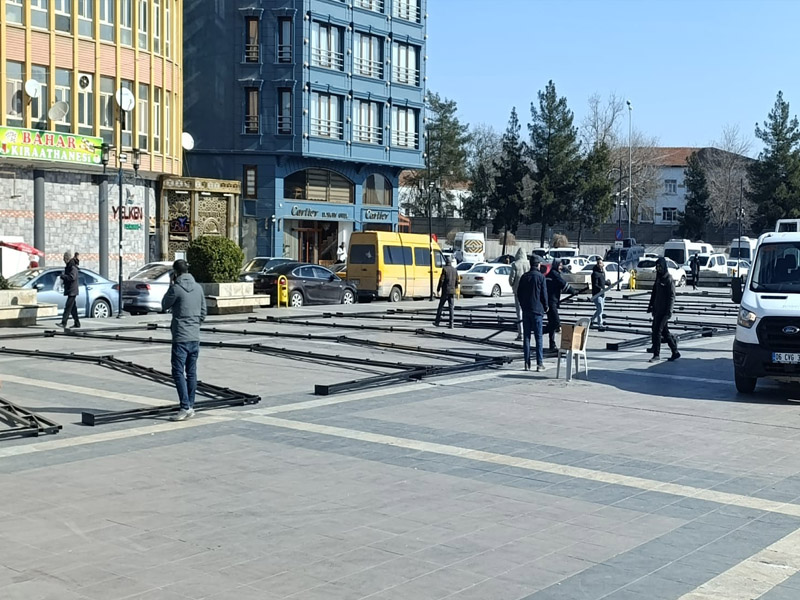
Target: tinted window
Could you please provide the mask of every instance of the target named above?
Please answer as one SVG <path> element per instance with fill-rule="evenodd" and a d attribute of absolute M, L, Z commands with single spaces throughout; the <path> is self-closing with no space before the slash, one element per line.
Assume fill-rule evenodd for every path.
<path fill-rule="evenodd" d="M 418 266 L 430 266 L 430 254 L 429 249 L 423 248 L 414 248 L 414 263 Z"/>
<path fill-rule="evenodd" d="M 678 264 L 684 264 L 686 260 L 685 253 L 683 249 L 665 249 L 664 253 L 665 257 L 670 258 Z"/>
<path fill-rule="evenodd" d="M 710 257 L 706 256 L 698 256 L 698 262 L 699 266 L 705 266 L 708 264 L 709 260 Z"/>
<path fill-rule="evenodd" d="M 394 246 L 387 246 L 389 245 L 383 247 L 383 255 L 384 263 L 388 265 L 412 265 L 412 251 L 410 247 Z"/>
<path fill-rule="evenodd" d="M 294 275 L 301 278 L 314 278 L 314 272 L 313 267 L 309 266 L 305 266 L 299 268 L 294 271 Z"/>
<path fill-rule="evenodd" d="M 609 272 L 617 272 L 618 270 L 617 265 L 615 264 L 609 264 L 604 268 Z"/>
<path fill-rule="evenodd" d="M 492 270 L 493 267 L 489 265 L 478 265 L 474 267 L 473 267 L 470 272 L 475 273 L 486 273 Z"/>
<path fill-rule="evenodd" d="M 504 267 L 498 267 L 495 272 L 501 275 L 509 275 L 511 270 L 511 268 L 507 266 L 502 266 Z"/>
<path fill-rule="evenodd" d="M 376 253 L 375 246 L 371 244 L 355 244 L 350 246 L 350 250 L 348 258 L 351 264 L 376 264 Z"/>
<path fill-rule="evenodd" d="M 668 268 L 676 269 L 678 268 L 676 264 L 671 260 L 668 259 L 666 260 Z"/>
<path fill-rule="evenodd" d="M 263 258 L 255 258 L 250 261 L 243 267 L 242 271 L 252 271 L 261 270 L 267 263 L 269 259 Z"/>
<path fill-rule="evenodd" d="M 434 249 L 434 253 L 435 267 L 439 268 L 443 268 L 446 264 L 446 262 L 442 253 Z"/>
<path fill-rule="evenodd" d="M 322 279 L 329 280 L 333 273 L 329 270 L 323 267 L 316 266 L 313 267 L 314 277 Z"/>
<path fill-rule="evenodd" d="M 42 272 L 39 270 L 27 270 L 18 273 L 8 278 L 7 280 L 10 286 L 17 288 L 22 287 L 29 282 L 39 275 Z"/>

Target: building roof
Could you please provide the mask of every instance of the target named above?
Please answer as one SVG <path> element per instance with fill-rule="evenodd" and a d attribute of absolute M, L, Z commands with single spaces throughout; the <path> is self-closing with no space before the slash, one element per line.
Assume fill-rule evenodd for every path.
<path fill-rule="evenodd" d="M 656 166 L 667 167 L 686 167 L 689 156 L 693 153 L 701 150 L 703 148 L 693 147 L 657 147 L 653 149 L 652 165 Z"/>

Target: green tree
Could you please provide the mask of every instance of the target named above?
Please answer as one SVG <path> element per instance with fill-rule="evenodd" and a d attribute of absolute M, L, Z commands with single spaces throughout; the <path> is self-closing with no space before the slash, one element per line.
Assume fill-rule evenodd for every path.
<path fill-rule="evenodd" d="M 753 221 L 753 232 L 758 233 L 772 226 L 778 218 L 800 218 L 800 135 L 800 128 L 797 117 L 790 118 L 789 103 L 783 99 L 783 93 L 779 91 L 774 105 L 761 129 L 756 123 L 755 134 L 765 145 L 757 161 L 751 164 L 748 170 L 750 189 L 747 196 L 756 205 L 756 215 Z"/>
<path fill-rule="evenodd" d="M 528 152 L 534 164 L 532 175 L 535 185 L 529 206 L 528 217 L 531 221 L 541 223 L 540 243 L 544 246 L 546 228 L 569 218 L 577 193 L 577 177 L 581 164 L 580 147 L 577 128 L 573 126 L 574 115 L 568 107 L 566 97 L 558 97 L 552 79 L 543 91 L 538 92 L 538 109 L 535 103 L 531 104 L 531 122 L 528 126 L 530 137 Z"/>
<path fill-rule="evenodd" d="M 480 124 L 471 128 L 468 158 L 469 192 L 462 200 L 461 217 L 467 221 L 472 229 L 479 229 L 487 225 L 491 219 L 491 212 L 489 206 L 489 200 L 494 190 L 495 166 L 501 150 L 501 136 L 489 126 Z"/>
<path fill-rule="evenodd" d="M 680 236 L 693 240 L 699 240 L 705 237 L 706 228 L 711 217 L 710 194 L 706 175 L 703 165 L 695 151 L 687 159 L 687 166 L 685 170 L 686 202 L 685 211 L 679 213 L 678 218 L 679 225 L 678 230 Z"/>
<path fill-rule="evenodd" d="M 612 197 L 613 183 L 608 177 L 611 166 L 610 161 L 611 154 L 610 149 L 605 143 L 601 142 L 594 145 L 582 160 L 578 174 L 578 182 L 577 195 L 573 208 L 573 217 L 577 224 L 578 234 L 577 243 L 580 248 L 584 230 L 596 230 L 610 215 L 613 209 L 613 201 Z"/>
<path fill-rule="evenodd" d="M 507 232 L 516 233 L 521 221 L 522 212 L 525 202 L 525 180 L 528 176 L 529 172 L 525 162 L 525 145 L 520 136 L 520 125 L 516 109 L 513 107 L 507 128 L 501 139 L 501 152 L 494 165 L 496 172 L 493 182 L 493 189 L 488 199 L 488 204 L 493 213 L 492 223 L 494 234 L 503 231 L 503 255 L 506 250 Z"/>

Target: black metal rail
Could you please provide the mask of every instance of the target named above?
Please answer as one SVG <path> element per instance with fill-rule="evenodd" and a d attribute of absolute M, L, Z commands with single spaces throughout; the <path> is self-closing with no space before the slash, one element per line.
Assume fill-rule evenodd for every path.
<path fill-rule="evenodd" d="M 56 434 L 62 429 L 61 425 L 47 418 L 9 401 L 4 398 L 0 398 L 0 422 L 4 422 L 9 428 L 0 430 L 0 440 L 28 436 L 38 436 L 42 434 Z"/>

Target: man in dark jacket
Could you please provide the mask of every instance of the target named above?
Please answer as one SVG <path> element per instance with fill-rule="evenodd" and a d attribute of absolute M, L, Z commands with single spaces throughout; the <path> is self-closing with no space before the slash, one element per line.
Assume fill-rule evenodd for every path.
<path fill-rule="evenodd" d="M 544 371 L 542 333 L 543 317 L 548 311 L 547 287 L 544 275 L 540 271 L 540 259 L 537 255 L 533 255 L 531 261 L 531 269 L 520 278 L 517 293 L 522 311 L 523 321 L 523 347 L 525 370 L 529 370 L 531 366 L 530 359 L 530 340 L 532 331 L 535 337 L 536 345 L 537 371 Z"/>
<path fill-rule="evenodd" d="M 697 254 L 694 254 L 690 259 L 690 271 L 692 279 L 693 289 L 696 290 L 699 284 L 699 279 L 700 267 L 699 260 Z"/>
<path fill-rule="evenodd" d="M 597 262 L 591 274 L 591 286 L 592 300 L 595 306 L 595 312 L 591 320 L 591 324 L 600 328 L 604 327 L 603 317 L 605 288 L 610 285 L 610 281 L 606 279 L 603 261 L 598 258 Z"/>
<path fill-rule="evenodd" d="M 180 403 L 180 410 L 171 420 L 181 421 L 194 416 L 194 407 L 197 382 L 197 361 L 199 353 L 200 327 L 207 314 L 206 302 L 202 288 L 195 281 L 192 275 L 188 273 L 188 264 L 183 260 L 176 260 L 173 264 L 173 273 L 170 286 L 162 301 L 162 310 L 172 310 L 171 332 L 172 339 L 171 368 Z"/>
<path fill-rule="evenodd" d="M 556 351 L 555 335 L 560 329 L 560 320 L 559 311 L 561 295 L 573 293 L 573 289 L 564 279 L 561 273 L 564 265 L 557 259 L 553 261 L 550 272 L 546 275 L 546 280 L 548 303 L 547 320 L 548 324 L 549 346 L 550 351 Z"/>
<path fill-rule="evenodd" d="M 449 307 L 449 328 L 453 330 L 454 324 L 454 296 L 459 284 L 459 276 L 457 270 L 450 264 L 443 266 L 436 292 L 440 294 L 440 298 L 434 325 L 438 326 L 441 319 L 441 314 L 443 308 L 446 302 Z"/>
<path fill-rule="evenodd" d="M 77 297 L 79 293 L 79 260 L 77 252 L 74 256 L 68 250 L 63 256 L 65 264 L 65 268 L 64 272 L 61 276 L 64 286 L 64 294 L 67 298 L 60 326 L 66 329 L 68 320 L 71 315 L 73 321 L 73 328 L 80 328 L 80 324 L 76 302 Z"/>
<path fill-rule="evenodd" d="M 652 330 L 652 348 L 653 356 L 649 362 L 656 362 L 660 360 L 660 351 L 662 336 L 666 341 L 672 353 L 668 360 L 673 361 L 680 357 L 675 337 L 669 332 L 668 323 L 672 314 L 675 296 L 675 289 L 673 280 L 668 270 L 666 261 L 664 257 L 659 257 L 656 263 L 656 275 L 647 311 L 653 315 Z"/>

